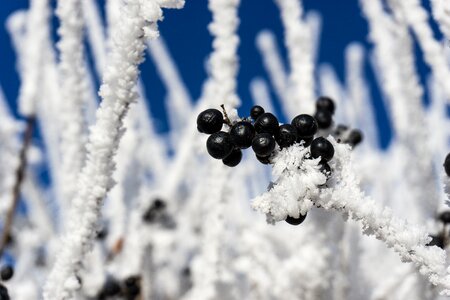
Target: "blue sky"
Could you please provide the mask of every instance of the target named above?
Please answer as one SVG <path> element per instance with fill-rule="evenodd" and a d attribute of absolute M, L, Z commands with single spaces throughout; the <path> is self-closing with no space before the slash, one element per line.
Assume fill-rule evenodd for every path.
<path fill-rule="evenodd" d="M 165 20 L 160 25 L 161 32 L 165 39 L 194 100 L 199 96 L 202 82 L 206 76 L 204 65 L 206 59 L 211 50 L 211 38 L 207 29 L 207 25 L 211 19 L 206 0 L 186 0 L 186 7 L 181 10 L 165 10 Z M 369 50 L 371 47 L 367 40 L 368 29 L 357 1 L 313 0 L 303 0 L 305 9 L 318 11 L 322 16 L 323 28 L 320 43 L 319 62 L 327 62 L 333 66 L 342 80 L 344 76 L 344 49 L 350 42 L 358 41 L 364 44 Z M 239 85 L 239 94 L 243 102 L 241 113 L 247 114 L 252 104 L 248 86 L 251 79 L 257 76 L 267 77 L 263 69 L 261 58 L 255 46 L 255 37 L 258 32 L 264 29 L 270 29 L 275 33 L 280 46 L 283 46 L 283 32 L 279 12 L 273 0 L 242 0 L 239 14 L 241 19 L 239 32 L 241 40 L 239 51 L 241 68 L 238 79 Z M 22 0 L 3 0 L 0 5 L 0 57 L 1 61 L 0 76 L 0 82 L 8 100 L 16 114 L 16 100 L 19 87 L 19 81 L 16 69 L 16 63 L 10 40 L 5 28 L 5 21 L 8 15 L 15 10 L 28 7 L 28 1 Z M 156 127 L 161 132 L 166 132 L 168 128 L 163 105 L 165 90 L 149 58 L 141 67 L 143 80 L 145 84 L 152 112 L 156 119 Z M 367 74 L 376 111 L 377 120 L 380 130 L 380 143 L 384 148 L 388 145 L 391 135 L 389 124 L 382 103 L 371 69 L 367 66 Z M 418 65 L 422 78 L 428 71 L 421 59 L 419 54 Z M 282 52 L 285 57 L 285 49 L 281 47 Z M 58 26 L 55 18 L 53 25 Z"/>

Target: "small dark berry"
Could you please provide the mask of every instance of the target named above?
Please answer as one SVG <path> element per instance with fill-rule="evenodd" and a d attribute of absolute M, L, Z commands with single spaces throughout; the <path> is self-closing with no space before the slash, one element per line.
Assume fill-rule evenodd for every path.
<path fill-rule="evenodd" d="M 278 132 L 279 128 L 279 124 L 278 120 L 273 114 L 269 113 L 264 113 L 258 117 L 255 122 L 254 125 L 256 132 L 261 133 L 268 133 L 272 135 L 276 135 Z"/>
<path fill-rule="evenodd" d="M 348 142 L 351 146 L 355 146 L 362 142 L 363 138 L 363 135 L 361 131 L 356 129 L 351 131 L 348 137 Z"/>
<path fill-rule="evenodd" d="M 311 116 L 306 114 L 302 114 L 297 116 L 293 119 L 291 123 L 297 130 L 298 136 L 299 138 L 310 137 L 315 136 L 313 135 L 317 132 L 318 126 L 316 120 Z"/>
<path fill-rule="evenodd" d="M 297 139 L 297 131 L 295 127 L 289 124 L 284 124 L 279 127 L 279 131 L 276 137 L 276 141 L 281 148 L 289 147 L 295 143 Z"/>
<path fill-rule="evenodd" d="M 214 133 L 208 138 L 207 143 L 207 150 L 208 152 L 213 158 L 218 159 L 222 159 L 226 157 L 231 153 L 234 148 L 230 134 L 229 134 L 225 132 L 221 131 L 219 132 Z"/>
<path fill-rule="evenodd" d="M 327 162 L 323 160 L 319 163 L 320 167 L 320 171 L 324 174 L 326 175 L 327 179 L 330 177 L 331 177 L 331 168 Z"/>
<path fill-rule="evenodd" d="M 444 249 L 444 240 L 442 236 L 439 236 L 431 235 L 429 236 L 433 239 L 426 245 L 429 246 L 436 246 L 440 248 Z"/>
<path fill-rule="evenodd" d="M 297 142 L 302 143 L 302 144 L 305 148 L 310 146 L 312 142 L 314 139 L 313 135 L 312 137 L 307 137 L 299 138 L 298 137 Z"/>
<path fill-rule="evenodd" d="M 335 106 L 334 102 L 331 98 L 323 96 L 321 97 L 319 97 L 316 103 L 316 107 L 317 111 L 324 110 L 325 110 L 331 113 L 332 114 L 334 114 L 335 110 Z"/>
<path fill-rule="evenodd" d="M 250 115 L 253 120 L 255 120 L 261 115 L 265 112 L 264 108 L 263 108 L 260 106 L 256 105 L 251 108 Z"/>
<path fill-rule="evenodd" d="M 341 124 L 337 125 L 337 126 L 335 130 L 335 134 L 338 135 L 342 134 L 343 133 L 348 130 L 348 126 Z"/>
<path fill-rule="evenodd" d="M 104 284 L 103 288 L 101 293 L 106 296 L 108 297 L 117 295 L 118 294 L 121 292 L 121 288 L 119 283 L 114 279 L 112 278 L 108 278 Z"/>
<path fill-rule="evenodd" d="M 13 277 L 14 273 L 14 269 L 9 265 L 4 265 L 0 270 L 0 276 L 1 280 L 6 281 L 7 281 Z"/>
<path fill-rule="evenodd" d="M 325 110 L 321 110 L 317 111 L 314 117 L 316 120 L 319 128 L 322 129 L 326 129 L 330 127 L 332 123 L 332 115 L 329 111 Z"/>
<path fill-rule="evenodd" d="M 230 131 L 230 134 L 233 144 L 237 147 L 241 149 L 245 149 L 250 147 L 252 143 L 252 139 L 254 138 L 255 134 L 255 129 L 251 123 L 243 121 L 241 121 L 233 125 Z"/>
<path fill-rule="evenodd" d="M 106 226 L 102 226 L 97 232 L 96 238 L 99 240 L 104 240 L 106 237 L 108 233 L 108 228 Z"/>
<path fill-rule="evenodd" d="M 234 167 L 238 165 L 240 162 L 242 158 L 242 151 L 238 149 L 234 149 L 232 153 L 222 160 L 224 164 L 230 167 Z"/>
<path fill-rule="evenodd" d="M 152 207 L 156 210 L 161 210 L 165 208 L 166 206 L 166 205 L 165 201 L 164 201 L 160 199 L 155 199 L 153 202 Z"/>
<path fill-rule="evenodd" d="M 312 143 L 310 149 L 312 158 L 316 158 L 321 157 L 322 159 L 323 160 L 327 161 L 331 160 L 334 155 L 334 148 L 332 144 L 326 139 L 322 137 L 315 138 Z"/>
<path fill-rule="evenodd" d="M 290 216 L 286 216 L 288 217 L 284 220 L 288 223 L 292 225 L 298 225 L 302 223 L 305 219 L 307 215 L 308 214 L 303 215 L 299 214 L 301 215 L 297 218 L 292 217 Z"/>
<path fill-rule="evenodd" d="M 4 285 L 0 284 L 0 300 L 10 300 L 10 297 L 7 289 Z"/>
<path fill-rule="evenodd" d="M 266 164 L 270 164 L 270 157 L 268 156 L 262 156 L 256 155 L 256 157 L 260 163 L 261 162 L 263 164 L 268 165 Z"/>
<path fill-rule="evenodd" d="M 443 211 L 445 212 L 441 212 L 439 216 L 439 220 L 445 224 L 449 224 L 450 222 L 450 211 Z"/>
<path fill-rule="evenodd" d="M 199 114 L 197 120 L 197 127 L 198 131 L 203 133 L 210 134 L 215 133 L 221 130 L 224 121 L 223 120 L 223 116 L 221 112 L 219 110 L 215 109 L 207 109 Z"/>
<path fill-rule="evenodd" d="M 449 176 L 450 178 L 450 152 L 449 155 L 448 153 L 445 159 L 444 166 L 445 171 L 448 177 Z"/>
<path fill-rule="evenodd" d="M 256 135 L 252 142 L 252 148 L 257 155 L 262 156 L 268 156 L 272 153 L 275 148 L 275 139 L 268 133 L 261 133 Z"/>

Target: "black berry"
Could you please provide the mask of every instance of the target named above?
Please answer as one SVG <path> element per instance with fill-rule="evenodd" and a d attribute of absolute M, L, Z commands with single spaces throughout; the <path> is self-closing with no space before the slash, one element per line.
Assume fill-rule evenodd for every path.
<path fill-rule="evenodd" d="M 221 112 L 219 110 L 215 109 L 207 109 L 199 114 L 197 120 L 197 128 L 200 132 L 208 134 L 212 134 L 217 132 L 221 130 L 224 121 L 223 120 L 223 116 Z"/>
<path fill-rule="evenodd" d="M 444 240 L 442 236 L 439 236 L 431 235 L 429 236 L 433 239 L 426 245 L 429 246 L 436 246 L 440 248 L 444 249 Z"/>
<path fill-rule="evenodd" d="M 210 155 L 214 158 L 218 159 L 222 159 L 226 157 L 231 153 L 234 148 L 230 134 L 229 134 L 225 132 L 221 131 L 219 132 L 214 133 L 208 138 L 207 143 L 207 150 Z"/>
<path fill-rule="evenodd" d="M 10 300 L 9 294 L 7 289 L 4 285 L 0 284 L 0 300 Z"/>
<path fill-rule="evenodd" d="M 322 137 L 315 138 L 312 143 L 310 149 L 312 158 L 317 158 L 321 156 L 322 160 L 329 161 L 334 155 L 334 148 L 332 144 L 326 139 Z"/>
<path fill-rule="evenodd" d="M 450 152 L 449 155 L 448 153 L 445 159 L 444 166 L 445 171 L 448 177 L 449 176 L 450 178 Z"/>
<path fill-rule="evenodd" d="M 450 222 L 450 211 L 445 211 L 441 213 L 440 212 L 439 219 L 439 220 L 445 224 L 449 224 Z"/>
<path fill-rule="evenodd" d="M 278 132 L 279 128 L 279 124 L 278 120 L 273 114 L 269 113 L 264 113 L 258 117 L 255 122 L 254 125 L 256 132 L 261 133 L 268 133 L 272 135 L 276 135 Z"/>
<path fill-rule="evenodd" d="M 276 136 L 276 141 L 281 148 L 289 147 L 290 146 L 294 144 L 297 140 L 297 131 L 295 127 L 289 124 L 284 124 L 279 127 L 279 131 L 277 135 Z"/>
<path fill-rule="evenodd" d="M 305 219 L 307 215 L 308 214 L 303 215 L 299 214 L 301 215 L 297 218 L 292 217 L 290 216 L 286 216 L 288 217 L 284 220 L 288 223 L 292 225 L 298 225 L 302 223 Z"/>
<path fill-rule="evenodd" d="M 330 127 L 332 123 L 332 115 L 329 111 L 325 110 L 321 110 L 317 111 L 314 117 L 316 120 L 319 128 L 322 129 L 326 129 Z"/>
<path fill-rule="evenodd" d="M 321 111 L 325 110 L 329 112 L 331 113 L 329 114 L 334 114 L 335 110 L 335 106 L 334 102 L 331 98 L 323 96 L 321 97 L 319 97 L 316 103 L 316 107 L 317 111 Z"/>
<path fill-rule="evenodd" d="M 106 226 L 102 226 L 97 232 L 96 237 L 98 240 L 104 240 L 106 237 L 108 233 L 108 228 Z"/>
<path fill-rule="evenodd" d="M 230 135 L 233 143 L 236 147 L 243 149 L 249 148 L 255 135 L 255 129 L 251 123 L 243 121 L 241 121 L 233 125 L 230 131 Z"/>
<path fill-rule="evenodd" d="M 260 106 L 256 105 L 251 108 L 250 115 L 253 120 L 255 120 L 261 115 L 265 112 L 264 108 L 263 108 Z"/>
<path fill-rule="evenodd" d="M 348 130 L 348 126 L 341 124 L 337 125 L 337 126 L 335 130 L 335 134 L 338 135 L 342 134 L 343 133 Z"/>
<path fill-rule="evenodd" d="M 238 149 L 236 149 L 232 151 L 232 153 L 222 160 L 224 164 L 230 167 L 234 167 L 237 166 L 240 162 L 242 158 L 242 151 Z"/>
<path fill-rule="evenodd" d="M 266 164 L 264 165 L 270 164 L 270 160 L 269 156 L 262 156 L 256 155 L 257 160 L 263 164 Z"/>
<path fill-rule="evenodd" d="M 112 278 L 108 278 L 104 284 L 103 288 L 102 289 L 101 294 L 108 297 L 114 296 L 120 293 L 121 292 L 121 288 L 119 283 L 114 279 Z"/>
<path fill-rule="evenodd" d="M 351 146 L 355 146 L 362 142 L 363 138 L 362 132 L 359 130 L 356 129 L 351 131 L 348 138 L 348 142 Z"/>
<path fill-rule="evenodd" d="M 318 126 L 316 120 L 311 116 L 306 114 L 302 114 L 297 116 L 292 120 L 291 124 L 297 129 L 297 133 L 300 138 L 308 137 L 312 137 L 317 132 Z"/>
<path fill-rule="evenodd" d="M 148 223 L 152 223 L 158 219 L 160 219 L 163 214 L 166 204 L 162 199 L 156 198 L 151 205 L 144 214 L 143 217 L 143 221 Z"/>
<path fill-rule="evenodd" d="M 137 296 L 140 292 L 140 281 L 139 277 L 135 276 L 129 276 L 125 281 L 126 294 L 129 296 Z M 131 298 L 129 299 L 133 299 L 135 298 Z"/>
<path fill-rule="evenodd" d="M 262 156 L 268 156 L 272 153 L 275 148 L 275 139 L 268 133 L 261 133 L 256 135 L 252 142 L 252 148 L 257 155 Z"/>
<path fill-rule="evenodd" d="M 13 277 L 14 273 L 14 269 L 9 265 L 4 265 L 0 270 L 0 277 L 2 281 L 7 281 Z"/>

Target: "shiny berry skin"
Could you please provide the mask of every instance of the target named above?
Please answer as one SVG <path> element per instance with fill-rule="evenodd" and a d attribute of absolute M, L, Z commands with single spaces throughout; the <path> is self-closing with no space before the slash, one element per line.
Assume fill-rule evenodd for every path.
<path fill-rule="evenodd" d="M 197 120 L 197 127 L 198 131 L 204 133 L 208 134 L 212 134 L 220 131 L 224 122 L 222 113 L 219 110 L 215 109 L 207 109 L 199 114 Z"/>
<path fill-rule="evenodd" d="M 207 144 L 206 142 L 208 152 L 213 158 L 218 159 L 222 159 L 230 155 L 234 148 L 230 134 L 226 133 L 227 132 L 219 131 L 221 132 L 213 133 L 207 140 Z"/>
<path fill-rule="evenodd" d="M 10 300 L 10 297 L 7 289 L 4 285 L 0 284 L 0 300 Z"/>
<path fill-rule="evenodd" d="M 347 140 L 348 142 L 351 146 L 355 146 L 362 142 L 363 138 L 363 135 L 361 131 L 356 129 L 355 129 L 350 132 L 350 133 Z"/>
<path fill-rule="evenodd" d="M 441 213 L 440 212 L 439 219 L 439 220 L 445 224 L 449 224 L 450 222 L 450 211 L 445 211 Z"/>
<path fill-rule="evenodd" d="M 2 281 L 7 281 L 13 277 L 14 273 L 14 269 L 9 265 L 4 265 L 0 270 L 0 277 Z"/>
<path fill-rule="evenodd" d="M 318 110 L 314 116 L 314 117 L 316 120 L 319 128 L 321 129 L 325 129 L 329 128 L 332 124 L 332 115 L 329 111 L 323 110 Z"/>
<path fill-rule="evenodd" d="M 442 249 L 444 249 L 445 245 L 444 244 L 444 240 L 442 236 L 439 236 L 431 235 L 429 236 L 433 239 L 425 246 L 436 246 Z"/>
<path fill-rule="evenodd" d="M 255 129 L 251 123 L 243 121 L 241 121 L 233 125 L 229 133 L 231 137 L 233 143 L 237 148 L 244 149 L 249 148 L 255 135 Z"/>
<path fill-rule="evenodd" d="M 237 166 L 240 162 L 242 158 L 242 151 L 238 149 L 236 149 L 232 151 L 232 153 L 222 160 L 224 164 L 230 167 L 234 167 Z"/>
<path fill-rule="evenodd" d="M 256 155 L 257 160 L 263 164 L 268 165 L 266 164 L 270 164 L 270 156 L 262 156 Z"/>
<path fill-rule="evenodd" d="M 297 142 L 302 143 L 302 144 L 305 148 L 310 146 L 312 142 L 314 139 L 314 137 L 305 137 L 303 138 L 299 138 L 298 137 Z"/>
<path fill-rule="evenodd" d="M 288 217 L 284 220 L 291 225 L 298 225 L 302 223 L 305 219 L 307 215 L 308 214 L 302 215 L 300 214 L 299 218 L 295 218 L 290 216 L 286 216 Z"/>
<path fill-rule="evenodd" d="M 310 146 L 311 156 L 314 158 L 322 157 L 322 160 L 328 161 L 331 160 L 334 155 L 334 148 L 332 144 L 326 139 L 322 137 L 317 137 L 319 138 L 314 139 Z"/>
<path fill-rule="evenodd" d="M 321 97 L 319 97 L 316 103 L 316 110 L 318 111 L 325 110 L 331 113 L 332 114 L 334 114 L 335 110 L 335 106 L 334 102 L 331 98 L 323 96 Z"/>
<path fill-rule="evenodd" d="M 276 141 L 281 148 L 285 148 L 290 146 L 294 144 L 297 140 L 297 131 L 295 127 L 289 124 L 284 124 L 279 127 L 279 131 L 277 135 L 276 136 Z"/>
<path fill-rule="evenodd" d="M 255 122 L 254 125 L 256 132 L 261 133 L 268 133 L 272 135 L 276 135 L 278 132 L 279 128 L 279 124 L 278 120 L 273 114 L 269 113 L 264 113 L 258 117 Z"/>
<path fill-rule="evenodd" d="M 264 108 L 263 108 L 260 106 L 256 105 L 251 108 L 250 115 L 253 120 L 255 120 L 265 112 Z"/>
<path fill-rule="evenodd" d="M 297 116 L 292 120 L 291 124 L 297 129 L 297 133 L 299 138 L 310 137 L 315 136 L 313 135 L 317 132 L 318 126 L 316 120 L 311 116 L 306 114 L 302 114 Z"/>
<path fill-rule="evenodd" d="M 448 177 L 449 176 L 450 178 L 450 152 L 446 157 L 445 159 L 444 166 L 445 171 Z"/>
<path fill-rule="evenodd" d="M 255 153 L 256 154 L 260 156 L 268 156 L 272 153 L 275 148 L 275 139 L 268 133 L 261 133 L 256 135 L 252 142 L 252 148 Z"/>

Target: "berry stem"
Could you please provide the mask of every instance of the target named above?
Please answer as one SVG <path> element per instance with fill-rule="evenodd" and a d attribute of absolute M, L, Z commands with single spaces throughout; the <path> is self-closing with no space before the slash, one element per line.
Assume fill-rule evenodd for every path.
<path fill-rule="evenodd" d="M 224 122 L 230 127 L 234 126 L 233 125 L 229 118 L 225 108 L 224 104 L 219 105 L 221 106 L 223 112 L 224 118 Z"/>

